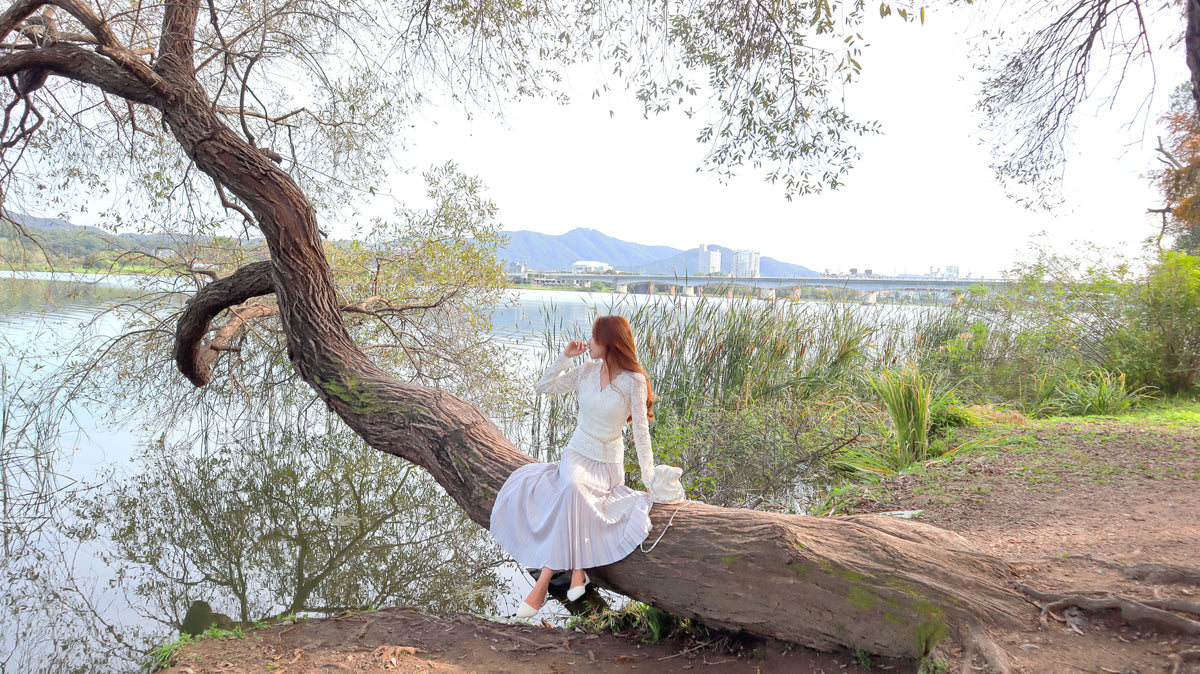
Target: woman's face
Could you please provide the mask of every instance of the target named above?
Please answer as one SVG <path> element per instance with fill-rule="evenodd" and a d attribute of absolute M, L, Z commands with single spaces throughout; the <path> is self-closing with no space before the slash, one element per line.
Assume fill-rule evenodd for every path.
<path fill-rule="evenodd" d="M 594 336 L 590 336 L 587 341 L 590 359 L 600 359 L 604 357 L 607 350 L 606 346 L 600 343 Z"/>

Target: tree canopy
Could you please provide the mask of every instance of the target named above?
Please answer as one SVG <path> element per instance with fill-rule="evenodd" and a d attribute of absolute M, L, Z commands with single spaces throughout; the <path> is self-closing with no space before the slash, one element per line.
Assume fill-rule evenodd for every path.
<path fill-rule="evenodd" d="M 1165 207 L 1154 210 L 1162 216 L 1162 227 L 1158 237 L 1160 248 L 1164 236 L 1171 236 L 1171 246 L 1177 250 L 1194 254 L 1200 253 L 1200 159 L 1200 119 L 1197 115 L 1189 87 L 1182 85 L 1172 94 L 1170 108 L 1160 119 L 1166 128 L 1166 139 L 1160 137 L 1158 149 L 1160 166 L 1149 174 L 1163 197 Z"/>

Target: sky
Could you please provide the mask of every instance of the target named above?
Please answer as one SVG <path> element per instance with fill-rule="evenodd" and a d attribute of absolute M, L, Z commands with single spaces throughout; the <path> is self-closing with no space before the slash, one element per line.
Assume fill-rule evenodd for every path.
<path fill-rule="evenodd" d="M 989 19 L 969 9 L 927 11 L 925 25 L 875 19 L 863 28 L 870 45 L 864 52 L 862 78 L 846 90 L 847 111 L 854 117 L 879 120 L 885 133 L 858 141 L 862 155 L 842 189 L 786 200 L 781 186 L 765 183 L 762 174 L 749 170 L 723 185 L 713 175 L 696 171 L 707 149 L 695 140 L 699 125 L 677 113 L 644 119 L 637 103 L 622 90 L 593 99 L 594 73 L 584 68 L 572 73 L 573 102 L 529 101 L 508 105 L 502 121 L 480 115 L 469 121 L 452 109 L 427 108 L 416 122 L 401 160 L 419 168 L 454 159 L 464 171 L 481 177 L 506 229 L 558 234 L 583 226 L 626 241 L 688 249 L 704 243 L 760 251 L 763 255 L 823 271 L 872 270 L 876 273 L 923 273 L 952 264 L 976 276 L 996 277 L 1028 253 L 1031 238 L 1041 233 L 1050 247 L 1067 252 L 1086 240 L 1136 257 L 1157 223 L 1145 210 L 1162 202 L 1142 175 L 1155 166 L 1156 117 L 1166 109 L 1168 94 L 1188 77 L 1181 51 L 1157 53 L 1154 72 L 1146 68 L 1132 74 L 1115 106 L 1096 101 L 1080 105 L 1071 155 L 1064 172 L 1061 205 L 1050 212 L 1029 211 L 1007 196 L 990 169 L 991 158 L 974 107 L 979 75 L 972 62 L 970 40 Z M 412 174 L 393 178 L 392 192 L 400 198 L 421 193 L 421 182 Z M 1153 83 L 1156 87 L 1149 116 L 1137 113 Z"/>

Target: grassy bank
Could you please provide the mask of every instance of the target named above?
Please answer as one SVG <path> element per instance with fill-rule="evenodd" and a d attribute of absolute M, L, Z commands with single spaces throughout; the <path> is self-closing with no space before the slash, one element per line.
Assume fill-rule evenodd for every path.
<path fill-rule="evenodd" d="M 1200 482 L 1200 401 L 1185 399 L 1155 401 L 1130 414 L 1118 416 L 1057 417 L 1023 420 L 1018 423 L 992 423 L 955 430 L 950 441 L 966 443 L 985 434 L 994 439 L 984 447 L 950 458 L 919 463 L 898 474 L 850 483 L 830 492 L 816 507 L 817 514 L 829 515 L 940 507 L 957 504 L 978 506 L 995 494 L 998 484 L 1031 492 L 1048 492 L 1084 498 L 1084 492 L 1098 487 L 1151 488 L 1157 483 L 1176 481 Z"/>

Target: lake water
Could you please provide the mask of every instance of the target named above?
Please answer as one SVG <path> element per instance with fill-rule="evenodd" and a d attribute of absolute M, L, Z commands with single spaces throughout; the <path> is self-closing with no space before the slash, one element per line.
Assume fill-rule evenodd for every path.
<path fill-rule="evenodd" d="M 239 432 L 205 432 L 182 439 L 159 431 L 158 419 L 142 415 L 112 424 L 103 401 L 78 398 L 56 422 L 54 436 L 38 436 L 52 454 L 37 454 L 33 445 L 19 443 L 10 428 L 22 417 L 22 402 L 37 398 L 39 382 L 59 364 L 81 355 L 63 349 L 81 335 L 114 335 L 121 325 L 117 316 L 100 311 L 122 305 L 138 279 L 52 279 L 45 275 L 11 274 L 0 278 L 0 358 L 4 387 L 0 410 L 8 410 L 2 467 L 5 558 L 0 568 L 6 592 L 0 603 L 0 672 L 137 670 L 148 648 L 173 639 L 186 609 L 199 599 L 236 620 L 253 620 L 282 612 L 408 604 L 434 611 L 467 611 L 500 617 L 512 615 L 531 582 L 421 471 L 407 471 L 403 463 L 363 446 L 340 424 L 289 424 L 289 411 L 271 410 L 267 424 L 241 424 Z M 492 337 L 532 371 L 548 354 L 541 337 L 548 327 L 565 337 L 586 337 L 592 317 L 628 303 L 668 301 L 664 298 L 550 291 L 513 291 L 493 315 Z M 28 409 L 23 414 L 45 414 L 47 409 Z"/>

